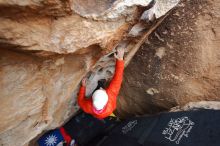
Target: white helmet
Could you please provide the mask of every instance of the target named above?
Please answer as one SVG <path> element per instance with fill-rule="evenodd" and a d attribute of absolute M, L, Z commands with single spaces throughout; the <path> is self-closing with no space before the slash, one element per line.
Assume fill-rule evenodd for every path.
<path fill-rule="evenodd" d="M 95 91 L 92 96 L 93 107 L 97 110 L 102 110 L 104 108 L 108 101 L 108 96 L 105 90 L 103 89 L 99 89 Z"/>

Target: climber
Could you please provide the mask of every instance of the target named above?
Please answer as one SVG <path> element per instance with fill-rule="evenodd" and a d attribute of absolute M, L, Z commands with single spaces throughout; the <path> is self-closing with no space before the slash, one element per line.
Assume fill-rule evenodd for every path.
<path fill-rule="evenodd" d="M 90 114 L 99 119 L 103 119 L 111 115 L 116 108 L 116 101 L 121 85 L 123 76 L 124 64 L 123 58 L 124 56 L 124 49 L 121 47 L 119 47 L 114 55 L 116 59 L 115 73 L 112 80 L 111 81 L 109 86 L 105 89 L 101 88 L 96 90 L 95 91 L 92 95 L 92 97 L 87 99 L 85 96 L 86 88 L 86 79 L 85 77 L 82 81 L 81 89 L 80 87 L 78 98 L 78 103 L 82 110 L 87 113 Z"/>

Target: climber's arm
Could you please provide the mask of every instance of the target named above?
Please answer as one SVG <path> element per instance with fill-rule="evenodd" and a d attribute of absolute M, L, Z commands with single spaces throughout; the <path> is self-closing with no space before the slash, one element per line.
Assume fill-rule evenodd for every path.
<path fill-rule="evenodd" d="M 123 78 L 124 62 L 123 60 L 117 60 L 116 63 L 115 72 L 113 77 L 108 88 L 109 91 L 114 94 L 115 98 L 117 96 L 121 87 L 122 80 Z"/>
<path fill-rule="evenodd" d="M 120 90 L 123 77 L 124 65 L 123 57 L 124 55 L 124 50 L 125 49 L 121 48 L 117 50 L 117 55 L 114 56 L 117 58 L 116 62 L 115 71 L 114 75 L 107 90 L 113 94 L 115 98 L 118 96 L 119 90 Z"/>
<path fill-rule="evenodd" d="M 87 79 L 83 79 L 82 82 L 82 86 L 80 88 L 78 95 L 78 104 L 84 112 L 88 112 L 89 108 L 88 110 L 89 107 L 89 103 L 90 101 L 88 98 L 87 100 L 85 96 L 86 90 L 86 86 L 85 88 L 86 80 Z"/>

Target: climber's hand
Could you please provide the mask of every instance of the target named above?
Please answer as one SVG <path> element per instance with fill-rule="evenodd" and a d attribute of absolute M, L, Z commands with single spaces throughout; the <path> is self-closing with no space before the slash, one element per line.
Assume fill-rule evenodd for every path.
<path fill-rule="evenodd" d="M 83 78 L 82 81 L 82 86 L 86 86 L 87 79 L 85 78 Z"/>
<path fill-rule="evenodd" d="M 118 47 L 115 54 L 114 53 L 115 58 L 120 59 L 118 60 L 123 60 L 125 49 L 122 47 Z"/>

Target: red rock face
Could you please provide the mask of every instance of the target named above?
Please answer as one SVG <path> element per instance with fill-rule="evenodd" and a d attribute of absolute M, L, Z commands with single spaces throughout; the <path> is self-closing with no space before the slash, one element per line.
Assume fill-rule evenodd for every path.
<path fill-rule="evenodd" d="M 89 77 L 88 94 L 96 87 L 97 80 L 101 78 L 110 78 L 114 70 L 114 59 L 112 54 L 116 45 L 123 44 L 127 46 L 126 63 L 130 60 L 151 31 L 155 29 L 154 24 L 161 23 L 156 19 L 163 15 L 177 4 L 178 0 L 173 1 L 164 7 L 159 8 L 165 1 L 158 1 L 152 5 L 151 0 L 145 1 L 99 1 L 95 0 L 91 1 L 72 0 L 66 1 L 57 0 L 53 1 L 49 0 L 38 0 L 32 1 L 28 0 L 20 1 L 9 0 L 0 2 L 0 92 L 0 105 L 1 109 L 0 114 L 0 145 L 11 146 L 21 146 L 26 144 L 43 131 L 60 126 L 77 110 L 76 99 L 79 84 L 82 78 L 86 75 Z M 152 26 L 149 22 L 149 13 L 156 18 Z M 133 26 L 140 22 L 141 25 L 136 26 L 132 31 L 132 35 L 128 35 Z M 141 14 L 147 10 L 151 12 L 145 13 L 140 20 Z"/>
<path fill-rule="evenodd" d="M 184 1 L 178 5 L 154 33 L 151 34 L 145 44 L 141 47 L 128 66 L 125 71 L 123 86 L 121 92 L 121 96 L 118 101 L 118 112 L 123 117 L 145 114 L 150 114 L 167 110 L 178 105 L 182 106 L 189 102 L 194 102 L 203 100 L 208 101 L 219 101 L 220 97 L 220 71 L 219 64 L 220 52 L 219 48 L 220 44 L 220 29 L 219 25 L 220 21 L 220 12 L 218 11 L 220 7 L 220 2 L 216 0 L 214 1 Z"/>

